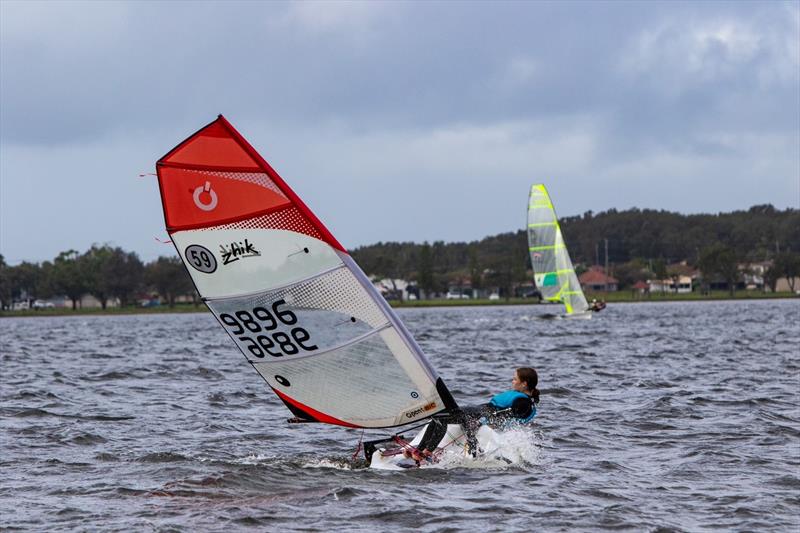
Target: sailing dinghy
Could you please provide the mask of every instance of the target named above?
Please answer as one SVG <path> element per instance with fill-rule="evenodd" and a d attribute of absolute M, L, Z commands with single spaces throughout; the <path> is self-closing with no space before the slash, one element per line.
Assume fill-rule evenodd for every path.
<path fill-rule="evenodd" d="M 529 249 L 535 284 L 541 293 L 544 300 L 563 303 L 568 318 L 591 318 L 591 313 L 568 253 L 551 199 L 544 185 L 536 184 L 531 187 L 528 208 L 528 233 Z"/>
<path fill-rule="evenodd" d="M 345 249 L 278 174 L 222 115 L 183 141 L 157 162 L 157 173 L 167 231 L 204 302 L 250 364 L 295 417 L 289 422 L 317 422 L 353 428 L 394 428 L 426 420 L 437 413 L 448 414 L 459 412 L 457 403 L 404 325 Z M 395 436 L 387 440 L 408 447 L 412 445 Z M 377 445 L 371 442 L 368 451 L 377 458 Z"/>

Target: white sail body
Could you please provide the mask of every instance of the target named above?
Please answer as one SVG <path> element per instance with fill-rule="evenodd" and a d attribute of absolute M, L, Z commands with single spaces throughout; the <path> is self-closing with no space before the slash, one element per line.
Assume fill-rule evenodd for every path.
<path fill-rule="evenodd" d="M 535 282 L 544 299 L 550 301 L 563 302 L 567 315 L 587 313 L 589 307 L 577 277 L 566 246 L 551 199 L 544 185 L 536 184 L 531 187 L 528 209 L 528 233 L 529 249 Z"/>

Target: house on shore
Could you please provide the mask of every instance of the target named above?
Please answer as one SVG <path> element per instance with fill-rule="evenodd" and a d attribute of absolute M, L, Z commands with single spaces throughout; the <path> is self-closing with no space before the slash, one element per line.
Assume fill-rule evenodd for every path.
<path fill-rule="evenodd" d="M 772 265 L 772 261 L 763 261 L 761 262 L 755 262 L 739 264 L 738 263 L 737 268 L 742 274 L 742 279 L 745 290 L 763 290 L 765 285 L 765 275 Z"/>
<path fill-rule="evenodd" d="M 648 279 L 646 282 L 648 285 L 650 293 L 663 293 L 684 294 L 693 292 L 695 286 L 698 285 L 701 275 L 700 271 L 689 265 L 684 261 L 678 263 L 674 263 L 666 266 L 667 277 L 663 279 Z"/>
<path fill-rule="evenodd" d="M 579 276 L 579 282 L 582 288 L 586 292 L 614 292 L 618 290 L 618 280 L 611 276 L 607 275 L 602 267 L 596 265 L 590 267 L 588 270 Z"/>
<path fill-rule="evenodd" d="M 691 293 L 693 289 L 693 277 L 685 275 L 681 275 L 676 277 L 662 280 L 647 280 L 647 283 L 650 293 L 677 293 L 681 294 L 686 293 Z"/>
<path fill-rule="evenodd" d="M 416 299 L 418 296 L 418 292 L 415 286 L 403 279 L 381 278 L 383 279 L 371 278 L 373 285 L 376 289 L 387 301 L 392 300 L 401 300 Z"/>

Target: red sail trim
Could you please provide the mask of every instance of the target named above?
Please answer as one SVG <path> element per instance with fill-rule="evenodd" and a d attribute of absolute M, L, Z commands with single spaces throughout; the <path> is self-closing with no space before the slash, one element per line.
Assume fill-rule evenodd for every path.
<path fill-rule="evenodd" d="M 326 242 L 341 251 L 347 254 L 347 251 L 330 232 L 325 226 L 276 172 L 235 128 L 220 114 L 217 120 L 228 129 L 230 133 L 239 143 L 245 150 L 251 158 L 255 160 L 287 197 L 289 197 L 302 214 L 319 230 Z"/>
<path fill-rule="evenodd" d="M 184 163 L 179 163 L 161 161 L 157 162 L 157 167 L 174 168 L 188 170 L 218 172 L 243 173 L 263 173 L 262 169 L 258 167 L 241 167 L 227 166 L 203 165 Z"/>
<path fill-rule="evenodd" d="M 252 218 L 256 218 L 271 214 L 292 207 L 293 205 L 289 200 L 285 203 L 277 206 L 271 207 L 261 211 L 253 213 L 249 213 L 231 218 L 221 220 L 210 226 L 209 224 L 204 222 L 177 226 L 167 227 L 168 233 L 172 234 L 173 232 L 205 228 L 211 228 L 218 226 L 235 223 L 244 220 Z"/>
<path fill-rule="evenodd" d="M 272 389 L 279 398 L 314 417 L 314 418 L 320 422 L 354 428 L 362 427 L 357 425 L 340 420 L 325 414 L 301 403 L 291 398 L 273 387 Z"/>

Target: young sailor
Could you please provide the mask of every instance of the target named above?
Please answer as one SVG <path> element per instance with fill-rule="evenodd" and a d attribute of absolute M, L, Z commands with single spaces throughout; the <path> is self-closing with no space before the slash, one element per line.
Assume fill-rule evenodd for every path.
<path fill-rule="evenodd" d="M 528 424 L 537 414 L 536 405 L 539 401 L 538 375 L 535 369 L 528 367 L 516 368 L 512 381 L 512 390 L 497 394 L 486 404 L 464 408 L 460 412 L 441 417 L 434 417 L 428 425 L 415 453 L 410 454 L 416 461 L 430 456 L 446 433 L 448 423 L 461 424 L 467 437 L 467 444 L 473 455 L 477 452 L 477 442 L 474 435 L 482 423 L 495 427 L 505 427 L 511 424 Z"/>
<path fill-rule="evenodd" d="M 588 310 L 594 312 L 599 312 L 606 308 L 606 304 L 604 300 L 599 301 L 599 302 L 595 299 L 593 299 Z"/>

